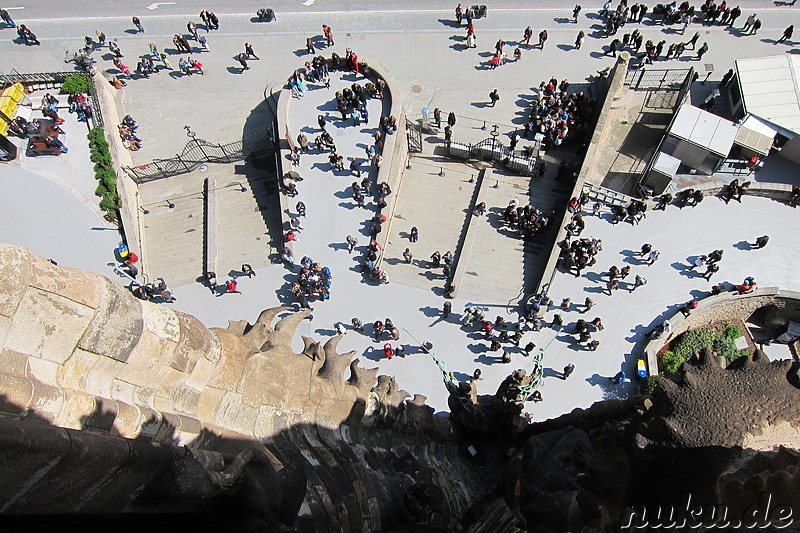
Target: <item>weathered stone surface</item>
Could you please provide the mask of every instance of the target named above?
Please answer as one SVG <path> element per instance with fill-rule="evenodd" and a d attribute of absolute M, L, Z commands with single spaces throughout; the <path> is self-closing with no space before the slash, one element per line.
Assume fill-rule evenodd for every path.
<path fill-rule="evenodd" d="M 14 320 L 6 340 L 6 348 L 61 363 L 69 357 L 95 314 L 93 309 L 60 295 L 30 288 L 25 293 L 14 316 Z"/>
<path fill-rule="evenodd" d="M 100 300 L 100 304 L 96 308 L 95 315 L 79 342 L 78 347 L 86 351 L 107 356 L 118 361 L 125 362 L 144 331 L 141 307 L 128 290 L 106 278 L 99 278 L 102 284 L 103 296 Z"/>
<path fill-rule="evenodd" d="M 173 368 L 185 373 L 191 373 L 198 360 L 203 357 L 210 350 L 212 343 L 210 339 L 211 336 L 207 328 L 198 320 L 190 315 L 182 313 L 177 313 L 180 324 L 180 338 L 172 359 L 169 364 Z"/>

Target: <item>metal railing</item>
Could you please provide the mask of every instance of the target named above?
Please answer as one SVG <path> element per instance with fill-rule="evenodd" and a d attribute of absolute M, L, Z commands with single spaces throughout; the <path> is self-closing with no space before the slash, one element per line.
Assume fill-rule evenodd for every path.
<path fill-rule="evenodd" d="M 15 71 L 14 73 L 0 74 L 0 80 L 5 84 L 21 83 L 27 86 L 35 84 L 50 84 L 54 86 L 60 86 L 69 76 L 78 75 L 85 77 L 88 83 L 89 91 L 87 95 L 90 101 L 92 108 L 91 127 L 103 126 L 103 121 L 102 114 L 97 95 L 97 93 L 92 76 L 85 72 L 74 71 L 62 72 L 36 73 L 19 73 Z"/>
<path fill-rule="evenodd" d="M 686 81 L 691 75 L 694 69 L 654 69 L 642 68 L 628 71 L 626 75 L 625 84 L 636 90 L 641 89 L 650 89 L 670 91 L 677 91 L 681 89 Z"/>
<path fill-rule="evenodd" d="M 539 156 L 529 155 L 523 151 L 512 150 L 501 143 L 495 136 L 473 144 L 469 144 L 451 140 L 446 147 L 447 155 L 453 158 L 471 160 L 490 160 L 499 162 L 510 170 L 526 175 L 534 175 Z"/>
<path fill-rule="evenodd" d="M 250 138 L 225 144 L 216 144 L 200 139 L 192 138 L 186 145 L 181 153 L 172 158 L 158 159 L 146 164 L 122 168 L 138 185 L 143 183 L 191 172 L 206 163 L 231 163 L 244 160 L 250 157 L 273 153 L 276 149 L 274 134 L 271 138 Z"/>

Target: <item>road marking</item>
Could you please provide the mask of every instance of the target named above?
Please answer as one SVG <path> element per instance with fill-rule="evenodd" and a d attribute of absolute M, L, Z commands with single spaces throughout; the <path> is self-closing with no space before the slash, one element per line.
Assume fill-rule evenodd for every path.
<path fill-rule="evenodd" d="M 157 9 L 160 5 L 173 5 L 176 3 L 174 2 L 159 2 L 157 3 L 153 3 L 146 8 L 149 10 L 153 10 Z"/>
<path fill-rule="evenodd" d="M 301 4 L 305 6 L 310 6 L 314 4 L 316 0 L 306 0 L 306 1 Z"/>
<path fill-rule="evenodd" d="M 26 8 L 22 7 L 7 7 L 3 9 L 10 10 L 22 10 Z"/>

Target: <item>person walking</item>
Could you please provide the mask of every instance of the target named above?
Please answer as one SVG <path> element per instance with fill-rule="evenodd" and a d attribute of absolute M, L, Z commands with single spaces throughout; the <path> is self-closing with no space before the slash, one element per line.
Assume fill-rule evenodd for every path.
<path fill-rule="evenodd" d="M 629 290 L 629 292 L 632 292 L 639 286 L 645 285 L 648 281 L 640 275 L 636 275 L 633 284 Z"/>
<path fill-rule="evenodd" d="M 576 23 L 578 22 L 578 17 L 580 12 L 582 8 L 580 5 L 576 5 L 574 9 L 573 10 L 573 22 Z"/>
<path fill-rule="evenodd" d="M 562 379 L 566 380 L 571 374 L 574 370 L 575 366 L 573 363 L 570 363 L 564 367 L 563 372 L 561 378 Z"/>
<path fill-rule="evenodd" d="M 443 305 L 443 311 L 442 315 L 444 319 L 448 318 L 452 310 L 452 303 L 449 301 L 445 301 Z"/>
<path fill-rule="evenodd" d="M 0 18 L 8 25 L 12 27 L 16 27 L 17 26 L 9 14 L 6 9 L 0 9 Z"/>
<path fill-rule="evenodd" d="M 132 16 L 132 21 L 134 25 L 140 33 L 144 33 L 144 30 L 139 18 L 136 16 Z"/>
<path fill-rule="evenodd" d="M 529 25 L 524 31 L 523 37 L 523 41 L 529 49 L 530 45 L 530 40 L 532 37 L 533 31 L 532 29 Z"/>
<path fill-rule="evenodd" d="M 742 29 L 742 33 L 747 33 L 752 27 L 758 17 L 755 13 L 752 13 L 746 20 L 745 24 Z"/>
<path fill-rule="evenodd" d="M 455 9 L 455 14 L 458 26 L 459 25 L 460 27 L 462 20 L 463 16 L 463 12 L 460 2 Z"/>
<path fill-rule="evenodd" d="M 539 41 L 538 46 L 539 46 L 542 51 L 544 47 L 544 45 L 548 37 L 548 34 L 546 30 L 543 30 L 539 35 Z"/>
<path fill-rule="evenodd" d="M 411 264 L 412 263 L 412 259 L 413 257 L 409 249 L 410 248 L 406 248 L 402 255 L 403 255 L 404 258 L 407 264 Z"/>
<path fill-rule="evenodd" d="M 494 89 L 491 93 L 490 91 L 489 97 L 491 101 L 491 107 L 494 107 L 496 103 L 500 98 L 497 89 Z"/>
<path fill-rule="evenodd" d="M 649 253 L 648 258 L 648 266 L 652 266 L 658 259 L 660 255 L 660 251 L 658 250 L 653 250 Z"/>
<path fill-rule="evenodd" d="M 302 201 L 298 201 L 296 205 L 296 210 L 298 214 L 298 217 L 306 217 L 307 209 L 305 205 Z"/>
<path fill-rule="evenodd" d="M 730 27 L 732 27 L 737 17 L 738 18 L 741 14 L 741 10 L 739 6 L 734 7 L 736 8 L 731 9 L 729 14 L 725 23 Z"/>
<path fill-rule="evenodd" d="M 780 39 L 779 39 L 773 44 L 779 44 L 784 42 L 792 37 L 793 31 L 793 25 L 789 25 L 784 31 L 783 34 Z"/>
<path fill-rule="evenodd" d="M 762 22 L 760 18 L 756 18 L 756 19 L 749 34 L 752 35 L 757 33 L 758 29 L 762 26 Z"/>
<path fill-rule="evenodd" d="M 254 53 L 254 51 L 252 45 L 247 42 L 244 44 L 245 50 L 245 52 L 248 58 L 252 57 L 253 58 L 257 60 L 261 59 Z"/>
<path fill-rule="evenodd" d="M 769 236 L 768 235 L 764 235 L 757 238 L 752 246 L 752 247 L 757 249 L 765 247 L 769 240 Z"/>
<path fill-rule="evenodd" d="M 696 48 L 696 44 L 700 36 L 700 32 L 696 32 L 691 39 L 687 42 L 685 46 L 691 45 L 693 50 Z"/>
<path fill-rule="evenodd" d="M 719 271 L 719 265 L 715 262 L 716 263 L 711 263 L 707 265 L 707 269 L 703 276 L 706 280 L 710 280 L 711 276 L 715 273 Z"/>
<path fill-rule="evenodd" d="M 237 58 L 239 62 L 242 66 L 241 72 L 250 68 L 247 63 L 246 61 L 246 57 L 244 53 L 240 53 L 237 57 Z"/>
<path fill-rule="evenodd" d="M 707 42 L 704 42 L 702 46 L 698 49 L 696 60 L 700 60 L 704 54 L 708 51 L 708 46 Z"/>
<path fill-rule="evenodd" d="M 246 264 L 242 264 L 241 270 L 243 274 L 247 275 L 249 279 L 256 275 L 256 273 L 250 264 L 244 263 Z"/>

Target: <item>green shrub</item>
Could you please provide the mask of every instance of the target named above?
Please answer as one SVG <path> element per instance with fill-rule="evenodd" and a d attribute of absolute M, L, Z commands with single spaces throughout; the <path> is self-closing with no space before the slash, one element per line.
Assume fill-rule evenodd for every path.
<path fill-rule="evenodd" d="M 102 127 L 97 127 L 90 130 L 87 136 L 89 141 L 90 151 L 90 158 L 94 163 L 95 176 L 98 182 L 95 194 L 102 198 L 99 207 L 115 220 L 119 220 L 119 210 L 121 203 L 117 190 L 117 177 L 113 167 L 113 162 Z"/>
<path fill-rule="evenodd" d="M 737 340 L 736 339 L 743 335 L 742 334 L 741 329 L 737 326 L 727 324 L 725 330 L 723 334 L 726 338 L 733 340 Z"/>
<path fill-rule="evenodd" d="M 672 351 L 666 351 L 661 357 L 658 364 L 660 374 L 668 374 L 677 372 L 679 368 L 688 358 L 682 356 Z"/>
<path fill-rule="evenodd" d="M 712 330 L 704 328 L 699 328 L 684 333 L 677 339 L 673 348 L 673 352 L 685 361 L 704 348 L 713 346 L 715 336 Z"/>
<path fill-rule="evenodd" d="M 62 94 L 67 94 L 88 93 L 90 90 L 90 82 L 87 77 L 79 74 L 75 74 L 67 77 L 61 87 L 60 92 Z"/>
<path fill-rule="evenodd" d="M 640 380 L 639 390 L 640 394 L 649 395 L 653 395 L 658 387 L 659 383 L 662 378 L 661 375 L 648 375 Z"/>

